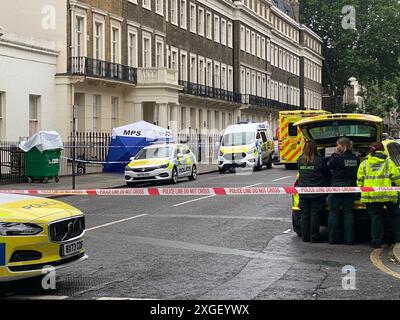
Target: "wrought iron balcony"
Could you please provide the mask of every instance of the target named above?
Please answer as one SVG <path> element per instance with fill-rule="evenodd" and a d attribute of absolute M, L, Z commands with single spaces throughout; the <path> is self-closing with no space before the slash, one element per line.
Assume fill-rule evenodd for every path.
<path fill-rule="evenodd" d="M 185 81 L 179 80 L 179 84 L 183 87 L 183 93 L 193 95 L 204 97 L 232 102 L 238 102 L 236 96 L 234 92 L 202 85 L 189 82 Z"/>
<path fill-rule="evenodd" d="M 93 59 L 86 57 L 71 57 L 69 60 L 68 70 L 71 75 L 75 75 L 119 81 L 132 83 L 133 84 L 137 84 L 137 69 L 132 67 L 125 66 L 123 65 L 105 61 Z"/>
<path fill-rule="evenodd" d="M 289 104 L 266 98 L 258 96 L 246 94 L 241 94 L 241 102 L 244 104 L 248 104 L 256 106 L 265 107 L 280 110 L 305 110 L 305 108 Z"/>

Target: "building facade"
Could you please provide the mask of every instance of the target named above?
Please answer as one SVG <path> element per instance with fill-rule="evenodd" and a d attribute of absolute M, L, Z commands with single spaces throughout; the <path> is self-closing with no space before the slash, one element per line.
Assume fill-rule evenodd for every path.
<path fill-rule="evenodd" d="M 51 0 L 56 9 L 58 25 L 57 32 L 50 33 L 56 44 L 56 73 L 51 77 L 55 89 L 54 119 L 44 118 L 40 122 L 60 132 L 65 139 L 70 134 L 72 127 L 72 105 L 77 106 L 76 118 L 78 131 L 110 132 L 111 128 L 142 120 L 171 128 L 175 134 L 179 132 L 218 132 L 228 125 L 241 121 L 269 121 L 276 129 L 279 110 L 292 109 L 321 109 L 321 73 L 323 59 L 321 55 L 321 39 L 311 30 L 299 23 L 299 3 L 295 0 L 120 0 Z M 11 25 L 20 31 L 30 34 L 33 24 L 27 24 L 26 30 L 19 30 L 20 25 L 9 21 L 5 25 Z"/>

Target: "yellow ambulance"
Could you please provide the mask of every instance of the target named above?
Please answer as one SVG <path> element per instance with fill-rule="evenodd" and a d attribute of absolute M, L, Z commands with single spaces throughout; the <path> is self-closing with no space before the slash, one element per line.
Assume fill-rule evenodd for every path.
<path fill-rule="evenodd" d="M 300 129 L 293 124 L 303 119 L 326 114 L 329 114 L 329 112 L 322 110 L 299 110 L 297 111 L 281 111 L 279 114 L 279 125 L 277 135 L 279 146 L 278 150 L 279 150 L 280 163 L 285 165 L 286 169 L 297 169 L 297 160 L 301 154 L 302 148 L 303 135 Z"/>

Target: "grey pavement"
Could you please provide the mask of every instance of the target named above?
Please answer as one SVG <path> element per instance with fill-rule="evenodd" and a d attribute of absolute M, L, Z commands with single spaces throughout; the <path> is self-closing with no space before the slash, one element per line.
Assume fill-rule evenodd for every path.
<path fill-rule="evenodd" d="M 289 195 L 269 196 L 204 197 L 188 196 L 160 197 L 65 197 L 60 199 L 78 208 L 85 213 L 87 229 L 85 246 L 89 257 L 87 261 L 59 271 L 56 291 L 43 291 L 38 280 L 24 281 L 7 286 L 0 291 L 0 295 L 6 295 L 10 298 L 27 297 L 31 299 L 82 299 L 86 300 L 103 299 L 241 299 L 400 299 L 400 280 L 387 272 L 381 265 L 373 263 L 371 257 L 373 252 L 367 243 L 359 243 L 354 246 L 303 243 L 291 229 L 291 199 Z M 281 166 L 248 175 L 211 173 L 200 176 L 195 182 L 183 181 L 177 185 L 183 187 L 233 187 L 262 186 L 291 186 L 296 176 L 296 171 L 286 171 Z M 343 290 L 343 267 L 350 265 L 356 269 L 354 290 Z M 384 266 L 400 276 L 400 267 L 388 259 L 388 249 L 378 253 Z"/>
<path fill-rule="evenodd" d="M 76 175 L 75 180 L 76 189 L 93 189 L 116 188 L 125 186 L 124 174 L 120 173 L 98 173 L 100 174 Z M 54 182 L 54 180 L 50 181 L 46 184 L 37 182 L 31 184 L 27 183 L 8 184 L 0 187 L 0 189 L 11 190 L 38 189 L 50 189 L 63 190 L 72 189 L 72 176 L 67 176 L 65 177 L 60 177 L 59 183 Z M 201 175 L 218 171 L 217 165 L 209 164 L 198 164 L 198 174 Z"/>

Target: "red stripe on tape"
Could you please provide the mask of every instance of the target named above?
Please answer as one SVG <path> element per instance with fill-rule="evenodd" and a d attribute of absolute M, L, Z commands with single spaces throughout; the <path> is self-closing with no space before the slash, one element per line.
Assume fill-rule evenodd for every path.
<path fill-rule="evenodd" d="M 90 196 L 94 196 L 97 195 L 97 190 L 93 189 L 91 190 L 87 190 L 87 194 Z"/>
<path fill-rule="evenodd" d="M 215 194 L 220 196 L 221 195 L 227 195 L 226 190 L 223 188 L 213 188 L 213 190 Z"/>
<path fill-rule="evenodd" d="M 150 188 L 148 189 L 149 195 L 153 196 L 157 196 L 161 194 L 160 193 L 158 189 L 156 188 Z"/>
<path fill-rule="evenodd" d="M 39 191 L 37 190 L 28 190 L 28 193 L 32 195 L 39 195 Z"/>
<path fill-rule="evenodd" d="M 296 188 L 294 187 L 284 187 L 285 192 L 288 194 L 296 194 L 298 193 Z"/>
<path fill-rule="evenodd" d="M 361 187 L 361 190 L 364 192 L 374 192 L 375 190 L 375 188 L 373 187 Z"/>

